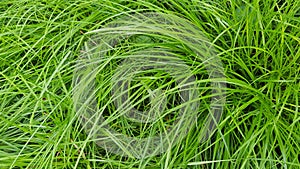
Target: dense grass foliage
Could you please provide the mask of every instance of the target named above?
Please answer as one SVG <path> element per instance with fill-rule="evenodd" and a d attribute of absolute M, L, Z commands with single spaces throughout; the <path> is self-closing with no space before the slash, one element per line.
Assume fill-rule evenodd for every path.
<path fill-rule="evenodd" d="M 202 0 L 170 0 L 166 1 L 146 0 L 69 0 L 34 0 L 0 0 L 0 168 L 167 168 L 300 168 L 300 46 L 300 1 L 296 0 L 277 1 L 269 0 L 222 0 L 218 1 Z M 82 47 L 90 37 L 89 32 L 100 28 L 121 17 L 145 12 L 155 12 L 175 15 L 185 19 L 196 26 L 210 40 L 223 64 L 226 80 L 226 101 L 223 114 L 216 131 L 207 141 L 201 142 L 201 131 L 203 120 L 200 115 L 198 121 L 191 129 L 189 133 L 178 143 L 164 153 L 143 159 L 124 157 L 105 151 L 84 131 L 74 107 L 72 79 L 77 60 L 81 57 Z M 110 56 L 128 56 L 139 49 L 159 44 L 171 51 L 176 51 L 177 56 L 185 60 L 197 76 L 197 80 L 204 82 L 199 88 L 201 104 L 199 113 L 208 112 L 210 97 L 205 79 L 208 78 L 201 62 L 193 60 L 195 53 L 181 42 L 161 37 L 154 39 L 141 36 L 125 40 L 116 46 Z M 146 135 L 154 134 L 155 125 L 143 127 L 123 117 L 109 121 L 111 125 L 118 131 L 128 135 L 138 136 L 142 133 Z M 175 80 L 162 80 L 170 78 L 162 72 L 156 72 L 153 76 L 158 77 L 156 82 L 145 78 L 141 81 L 152 85 L 156 88 Z M 118 61 L 109 63 L 97 79 L 100 85 L 106 82 L 105 77 L 110 78 L 111 69 Z M 167 128 L 172 117 L 166 117 L 163 126 L 156 128 Z M 180 103 L 168 99 L 169 108 Z M 147 89 L 140 88 L 139 97 L 145 97 L 143 92 Z M 107 94 L 106 88 L 102 86 L 101 94 Z M 108 119 L 111 114 L 116 115 L 112 112 L 107 112 Z M 100 101 L 99 106 L 106 105 Z"/>

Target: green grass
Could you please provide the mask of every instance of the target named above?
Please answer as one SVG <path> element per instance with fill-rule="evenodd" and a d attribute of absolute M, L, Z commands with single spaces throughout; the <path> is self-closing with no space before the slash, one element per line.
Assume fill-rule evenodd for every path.
<path fill-rule="evenodd" d="M 300 168 L 300 50 L 300 1 L 294 0 L 279 1 L 267 0 L 255 0 L 251 1 L 235 0 L 206 1 L 198 0 L 170 0 L 163 3 L 152 0 L 121 1 L 95 0 L 91 1 L 75 0 L 71 1 L 63 0 L 12 1 L 2 0 L 0 4 L 0 168 L 157 168 Z M 123 39 L 106 53 L 105 58 L 96 58 L 98 68 L 96 77 L 97 105 L 104 118 L 103 124 L 108 124 L 118 132 L 133 137 L 144 138 L 166 132 L 174 123 L 178 114 L 167 113 L 152 124 L 137 123 L 124 116 L 118 112 L 111 95 L 113 75 L 122 61 L 140 55 L 144 55 L 143 51 L 158 47 L 186 63 L 196 79 L 197 90 L 200 94 L 198 98 L 186 104 L 200 101 L 199 108 L 196 112 L 195 125 L 183 124 L 182 129 L 189 129 L 188 135 L 179 135 L 179 143 L 172 144 L 173 139 L 166 143 L 165 152 L 144 158 L 135 158 L 112 153 L 97 145 L 98 140 L 94 138 L 92 132 L 87 132 L 81 120 L 80 111 L 76 111 L 74 96 L 79 89 L 74 86 L 74 73 L 78 68 L 78 61 L 87 50 L 86 42 L 97 33 L 93 32 L 123 17 L 146 12 L 162 13 L 183 18 L 193 25 L 207 37 L 215 49 L 217 56 L 222 62 L 226 79 L 226 103 L 221 119 L 211 137 L 203 142 L 202 130 L 205 116 L 210 111 L 211 89 L 210 82 L 219 82 L 225 79 L 210 78 L 201 59 L 198 59 L 193 44 L 180 39 L 178 34 L 163 29 L 160 33 L 153 34 L 151 29 L 146 29 L 147 34 Z M 149 109 L 149 91 L 157 89 L 152 96 L 166 98 L 161 101 L 168 109 L 179 110 L 181 105 L 178 101 L 178 92 L 182 89 L 171 87 L 183 85 L 168 73 L 159 70 L 150 72 L 142 71 L 133 78 L 129 91 L 136 108 L 142 110 Z M 201 37 L 184 30 L 185 23 L 177 28 L 183 31 L 183 35 L 196 39 Z M 116 37 L 109 30 L 104 33 Z M 163 59 L 168 57 L 161 54 L 156 54 Z M 125 69 L 129 69 L 133 65 L 125 65 Z M 165 36 L 166 32 L 175 36 Z M 100 125 L 92 125 L 96 130 Z M 121 148 L 127 147 L 121 144 Z"/>

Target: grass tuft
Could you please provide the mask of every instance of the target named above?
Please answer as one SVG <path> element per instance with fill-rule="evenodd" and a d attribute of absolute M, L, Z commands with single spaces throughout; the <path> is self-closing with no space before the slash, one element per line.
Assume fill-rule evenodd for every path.
<path fill-rule="evenodd" d="M 300 168 L 300 122 L 300 1 L 292 0 L 281 1 L 239 0 L 222 0 L 218 1 L 200 0 L 171 0 L 167 1 L 141 0 L 88 1 L 78 0 L 69 1 L 59 0 L 50 1 L 44 0 L 29 1 L 25 0 L 1 0 L 0 6 L 0 168 L 168 168 Z M 181 126 L 182 130 L 190 129 L 186 135 L 178 135 L 180 141 L 175 145 L 170 139 L 163 153 L 140 159 L 111 153 L 96 144 L 98 140 L 85 130 L 78 112 L 74 107 L 74 93 L 77 89 L 73 85 L 74 72 L 78 69 L 78 62 L 86 49 L 86 44 L 96 30 L 103 28 L 123 17 L 128 17 L 150 12 L 172 15 L 186 20 L 202 33 L 216 50 L 217 57 L 222 61 L 226 79 L 226 103 L 220 120 L 213 135 L 203 142 L 202 131 L 205 118 L 210 109 L 210 102 L 213 95 L 210 83 L 221 79 L 210 79 L 202 59 L 197 59 L 195 50 L 200 49 L 178 38 L 185 35 L 191 39 L 200 37 L 190 32 L 184 32 L 184 24 L 174 28 L 182 31 L 184 35 L 179 35 L 164 28 L 161 33 L 154 33 L 149 27 L 143 31 L 149 34 L 131 36 L 119 41 L 107 54 L 107 58 L 96 60 L 102 68 L 98 70 L 96 79 L 97 89 L 97 105 L 103 113 L 104 124 L 108 124 L 120 133 L 137 138 L 144 138 L 166 132 L 175 122 L 179 113 L 169 113 L 180 109 L 180 83 L 166 71 L 140 71 L 137 75 L 131 74 L 132 80 L 128 90 L 136 108 L 140 110 L 149 110 L 150 105 L 164 105 L 170 110 L 160 117 L 152 124 L 142 124 L 133 121 L 119 113 L 110 91 L 114 88 L 110 81 L 117 82 L 113 75 L 123 61 L 140 55 L 144 55 L 143 51 L 157 47 L 170 55 L 151 54 L 162 59 L 172 56 L 184 61 L 194 76 L 200 96 L 191 102 L 200 102 L 199 109 L 196 113 L 195 124 Z M 166 98 L 151 103 L 149 91 L 153 91 L 151 98 Z M 125 65 L 124 71 L 135 66 Z M 111 34 L 113 39 L 112 30 L 107 30 L 106 34 Z M 123 97 L 119 92 L 118 97 Z"/>

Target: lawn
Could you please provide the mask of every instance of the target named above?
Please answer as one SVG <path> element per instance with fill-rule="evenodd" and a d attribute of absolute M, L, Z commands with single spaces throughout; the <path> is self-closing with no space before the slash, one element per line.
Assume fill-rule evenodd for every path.
<path fill-rule="evenodd" d="M 206 0 L 55 0 L 0 0 L 0 169 L 67 168 L 91 169 L 98 168 L 146 168 L 150 169 L 161 168 L 239 168 L 274 168 L 295 169 L 300 167 L 300 0 L 222 0 L 216 1 Z"/>

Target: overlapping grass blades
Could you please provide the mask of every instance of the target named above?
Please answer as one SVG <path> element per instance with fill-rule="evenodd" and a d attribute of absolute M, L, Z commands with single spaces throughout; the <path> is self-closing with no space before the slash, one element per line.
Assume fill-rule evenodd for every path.
<path fill-rule="evenodd" d="M 291 0 L 277 2 L 269 0 L 240 1 L 236 0 L 207 1 L 171 0 L 166 2 L 146 1 L 106 1 L 84 1 L 80 0 L 68 1 L 59 0 L 15 1 L 1 0 L 0 6 L 0 168 L 189 168 L 299 168 L 299 151 L 300 147 L 299 118 L 300 55 L 299 46 L 300 39 L 299 1 Z M 73 108 L 72 89 L 73 72 L 83 44 L 90 37 L 84 33 L 99 29 L 120 17 L 145 12 L 157 12 L 174 15 L 186 19 L 197 27 L 211 42 L 223 63 L 227 82 L 226 95 L 226 103 L 223 116 L 214 135 L 207 141 L 202 144 L 199 130 L 203 127 L 202 118 L 198 119 L 195 127 L 174 147 L 165 153 L 142 160 L 108 153 L 94 142 L 84 130 Z M 201 104 L 199 113 L 204 113 L 209 109 L 210 97 L 204 84 L 201 89 Z M 207 75 L 202 61 L 187 63 L 194 66 L 198 72 L 197 80 L 202 80 L 206 84 Z M 119 119 L 116 128 L 130 131 L 131 123 Z M 177 54 L 189 61 L 194 55 L 192 50 L 185 46 L 184 53 Z M 129 40 L 115 49 L 125 49 L 134 42 Z M 116 56 L 126 55 L 126 50 L 114 51 Z M 144 42 L 139 46 L 136 39 L 134 46 L 142 48 Z M 147 134 L 155 134 L 154 129 Z M 166 47 L 183 44 L 170 44 Z M 172 47 L 173 52 L 180 50 Z M 156 76 L 163 77 L 168 76 L 164 74 Z"/>

